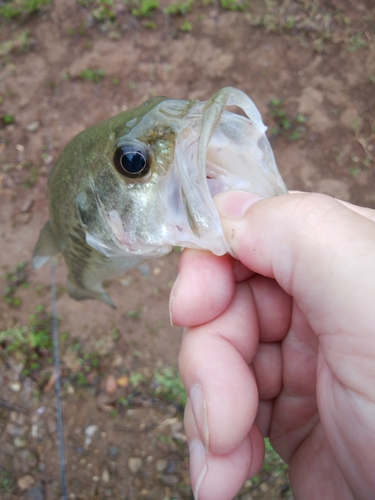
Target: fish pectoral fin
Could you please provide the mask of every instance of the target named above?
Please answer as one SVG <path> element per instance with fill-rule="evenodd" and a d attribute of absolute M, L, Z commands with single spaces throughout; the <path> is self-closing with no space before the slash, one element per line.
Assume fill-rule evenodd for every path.
<path fill-rule="evenodd" d="M 33 254 L 32 263 L 34 269 L 38 269 L 44 265 L 51 258 L 59 254 L 60 250 L 56 242 L 51 228 L 50 221 L 47 222 L 41 231 Z"/>
<path fill-rule="evenodd" d="M 73 281 L 69 275 L 68 277 L 67 286 L 67 290 L 70 296 L 76 300 L 80 301 L 81 300 L 91 299 L 95 299 L 103 302 L 111 307 L 111 308 L 116 309 L 116 307 L 109 296 L 101 286 L 96 290 L 91 290 L 80 285 Z"/>

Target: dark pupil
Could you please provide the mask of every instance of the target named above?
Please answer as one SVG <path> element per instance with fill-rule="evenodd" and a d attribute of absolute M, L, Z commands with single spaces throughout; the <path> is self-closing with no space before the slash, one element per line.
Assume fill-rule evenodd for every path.
<path fill-rule="evenodd" d="M 115 150 L 113 159 L 114 165 L 117 170 L 121 175 L 131 178 L 140 178 L 146 176 L 150 170 L 150 163 L 148 159 L 148 151 L 141 145 L 124 145 L 116 148 Z"/>
<path fill-rule="evenodd" d="M 138 174 L 143 170 L 146 165 L 146 160 L 144 156 L 139 152 L 126 152 L 121 158 L 121 164 L 125 171 L 131 174 Z"/>

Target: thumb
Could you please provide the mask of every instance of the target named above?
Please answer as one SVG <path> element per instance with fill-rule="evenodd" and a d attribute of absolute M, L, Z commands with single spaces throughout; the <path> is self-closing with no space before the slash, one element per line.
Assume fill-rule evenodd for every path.
<path fill-rule="evenodd" d="M 229 191 L 214 197 L 215 203 L 221 217 L 224 234 L 236 258 L 254 272 L 276 279 L 286 292 L 294 296 L 302 280 L 305 285 L 310 280 L 317 281 L 318 276 L 325 283 L 327 274 L 340 280 L 357 273 L 357 277 L 367 273 L 364 269 L 367 265 L 374 266 L 375 224 L 368 217 L 360 215 L 355 206 L 345 205 L 340 201 L 325 195 L 306 193 L 290 194 L 267 199 L 263 199 L 243 191 Z"/>

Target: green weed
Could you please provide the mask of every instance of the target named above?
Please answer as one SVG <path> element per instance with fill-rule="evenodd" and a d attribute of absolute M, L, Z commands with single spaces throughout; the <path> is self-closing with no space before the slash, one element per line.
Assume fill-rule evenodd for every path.
<path fill-rule="evenodd" d="M 28 276 L 26 268 L 28 263 L 22 262 L 17 264 L 13 271 L 8 272 L 2 277 L 6 280 L 6 285 L 3 294 L 3 298 L 5 303 L 12 307 L 19 307 L 21 304 L 21 300 L 16 294 L 19 287 L 27 282 Z"/>
<path fill-rule="evenodd" d="M 270 443 L 268 438 L 265 438 L 264 442 L 265 446 L 265 456 L 262 468 L 257 475 L 251 478 L 251 480 L 246 482 L 244 486 L 249 486 L 250 491 L 258 488 L 260 483 L 268 482 L 267 481 L 270 475 L 273 477 L 278 476 L 283 476 L 288 469 L 288 465 L 284 463 L 277 452 L 275 451 Z"/>
<path fill-rule="evenodd" d="M 116 11 L 115 13 L 114 7 L 113 0 L 101 0 L 96 8 L 92 10 L 92 14 L 95 19 L 99 21 L 114 21 L 116 18 Z"/>
<path fill-rule="evenodd" d="M 154 376 L 154 380 L 156 387 L 154 393 L 156 396 L 161 397 L 170 401 L 183 407 L 185 406 L 187 397 L 186 392 L 177 369 L 175 368 L 166 368 L 159 371 L 155 372 Z"/>
<path fill-rule="evenodd" d="M 9 114 L 4 114 L 1 119 L 2 123 L 5 125 L 10 125 L 14 123 L 15 122 L 14 117 L 13 115 Z"/>
<path fill-rule="evenodd" d="M 134 6 L 131 10 L 132 15 L 139 18 L 148 17 L 150 16 L 155 9 L 159 8 L 159 1 L 157 0 L 136 0 L 133 2 Z"/>
<path fill-rule="evenodd" d="M 346 50 L 349 52 L 355 52 L 361 48 L 368 46 L 366 41 L 363 37 L 361 32 L 357 32 L 357 33 L 350 37 L 347 43 Z"/>
<path fill-rule="evenodd" d="M 158 29 L 158 27 L 156 23 L 150 20 L 146 20 L 148 21 L 144 21 L 143 26 L 148 29 L 154 30 Z"/>
<path fill-rule="evenodd" d="M 86 70 L 85 70 L 80 73 L 80 78 L 84 80 L 94 82 L 92 83 L 97 83 L 102 80 L 105 76 L 106 75 L 104 70 L 102 69 L 94 69 L 90 68 Z"/>
<path fill-rule="evenodd" d="M 11 39 L 10 39 L 0 43 L 0 57 L 6 56 L 13 52 L 24 52 L 28 50 L 31 46 L 32 42 L 29 30 L 25 30 L 15 34 Z"/>
<path fill-rule="evenodd" d="M 4 463 L 0 465 L 0 493 L 6 494 L 11 493 L 15 489 L 16 485 L 15 480 L 11 471 L 11 459 L 7 458 Z"/>
<path fill-rule="evenodd" d="M 138 309 L 131 310 L 126 313 L 126 317 L 134 319 L 138 319 L 141 317 L 142 309 L 141 307 L 136 308 Z"/>
<path fill-rule="evenodd" d="M 43 7 L 50 4 L 50 0 L 7 0 L 0 8 L 0 15 L 8 19 L 12 19 L 21 15 L 26 16 L 38 11 Z"/>
<path fill-rule="evenodd" d="M 284 107 L 284 103 L 282 99 L 272 98 L 268 104 L 270 110 L 270 114 L 273 119 L 275 124 L 271 131 L 271 135 L 275 136 L 283 134 L 288 136 L 289 140 L 298 140 L 302 136 L 305 129 L 304 125 L 307 121 L 307 117 L 299 112 L 296 116 L 292 116 L 287 113 Z"/>
<path fill-rule="evenodd" d="M 186 21 L 180 25 L 180 31 L 185 32 L 190 32 L 192 30 L 193 26 L 191 22 Z"/>
<path fill-rule="evenodd" d="M 32 376 L 40 385 L 44 385 L 47 381 L 50 375 L 43 370 L 43 366 L 52 364 L 52 358 L 51 353 L 52 349 L 51 322 L 51 316 L 45 312 L 42 306 L 38 306 L 34 314 L 29 316 L 27 326 L 16 325 L 9 329 L 0 332 L 0 344 L 5 355 L 16 355 L 22 358 L 23 365 L 22 376 Z"/>
<path fill-rule="evenodd" d="M 176 3 L 173 3 L 169 5 L 164 9 L 164 13 L 168 15 L 178 15 L 183 16 L 190 12 L 194 3 L 194 0 L 187 0 L 185 1 L 180 2 Z"/>
<path fill-rule="evenodd" d="M 241 11 L 246 9 L 248 5 L 248 3 L 244 0 L 220 0 L 220 5 L 224 10 L 237 11 Z"/>
<path fill-rule="evenodd" d="M 132 386 L 135 388 L 144 383 L 147 381 L 146 377 L 141 373 L 137 372 L 131 372 L 129 376 L 129 380 Z"/>
<path fill-rule="evenodd" d="M 36 168 L 32 166 L 27 173 L 28 173 L 27 179 L 26 177 L 23 183 L 23 185 L 28 188 L 29 188 L 33 187 L 36 183 L 40 172 L 39 169 Z"/>

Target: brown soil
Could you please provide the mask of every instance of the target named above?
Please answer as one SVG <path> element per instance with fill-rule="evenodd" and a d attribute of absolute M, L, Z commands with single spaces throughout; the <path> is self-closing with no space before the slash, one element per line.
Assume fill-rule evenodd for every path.
<path fill-rule="evenodd" d="M 320 2 L 285 1 L 267 11 L 262 2 L 255 2 L 250 13 L 224 11 L 217 3 L 195 7 L 184 17 L 166 16 L 160 9 L 149 19 L 136 19 L 121 1 L 116 2 L 116 23 L 96 20 L 91 11 L 75 0 L 55 1 L 37 14 L 13 21 L 0 20 L 1 42 L 16 41 L 12 50 L 1 44 L 0 83 L 1 108 L 0 149 L 0 233 L 1 237 L 0 274 L 13 271 L 19 262 L 29 262 L 39 231 L 47 218 L 46 187 L 48 171 L 63 145 L 84 128 L 156 95 L 205 100 L 220 88 L 229 85 L 241 88 L 256 102 L 271 132 L 271 141 L 279 168 L 289 189 L 317 191 L 375 209 L 375 14 L 372 0 Z M 64 420 L 69 498 L 84 499 L 190 499 L 187 451 L 181 421 L 181 408 L 155 393 L 154 371 L 176 365 L 182 330 L 170 327 L 167 304 L 169 291 L 176 272 L 178 253 L 153 262 L 148 277 L 135 270 L 129 273 L 129 284 L 110 283 L 110 293 L 118 307 L 115 311 L 97 301 L 75 302 L 64 292 L 66 270 L 62 261 L 58 268 L 60 332 L 68 334 L 61 346 Z M 39 365 L 25 374 L 26 352 L 8 354 L 6 343 L 0 344 L 0 499 L 60 499 L 60 489 L 51 354 L 39 351 Z M 0 280 L 5 299 L 0 301 L 0 332 L 18 325 L 29 325 L 29 317 L 39 305 L 50 311 L 49 266 L 35 273 L 28 264 L 21 280 L 29 284 L 8 295 L 9 276 Z M 278 471 L 264 472 L 257 484 L 248 482 L 238 498 L 290 498 L 287 481 L 279 466 Z M 96 82 L 79 77 L 87 69 L 105 70 L 105 77 Z M 98 426 L 91 443 L 85 443 L 85 430 L 92 425 Z M 29 47 L 19 41 L 19 34 L 28 29 Z M 191 31 L 181 32 L 180 25 L 188 20 L 192 25 Z M 268 107 L 270 99 L 281 99 L 283 103 Z M 143 381 L 137 385 L 131 373 L 143 376 Z M 14 124 L 6 124 L 5 114 L 14 116 Z M 20 297 L 19 307 L 9 297 Z"/>

